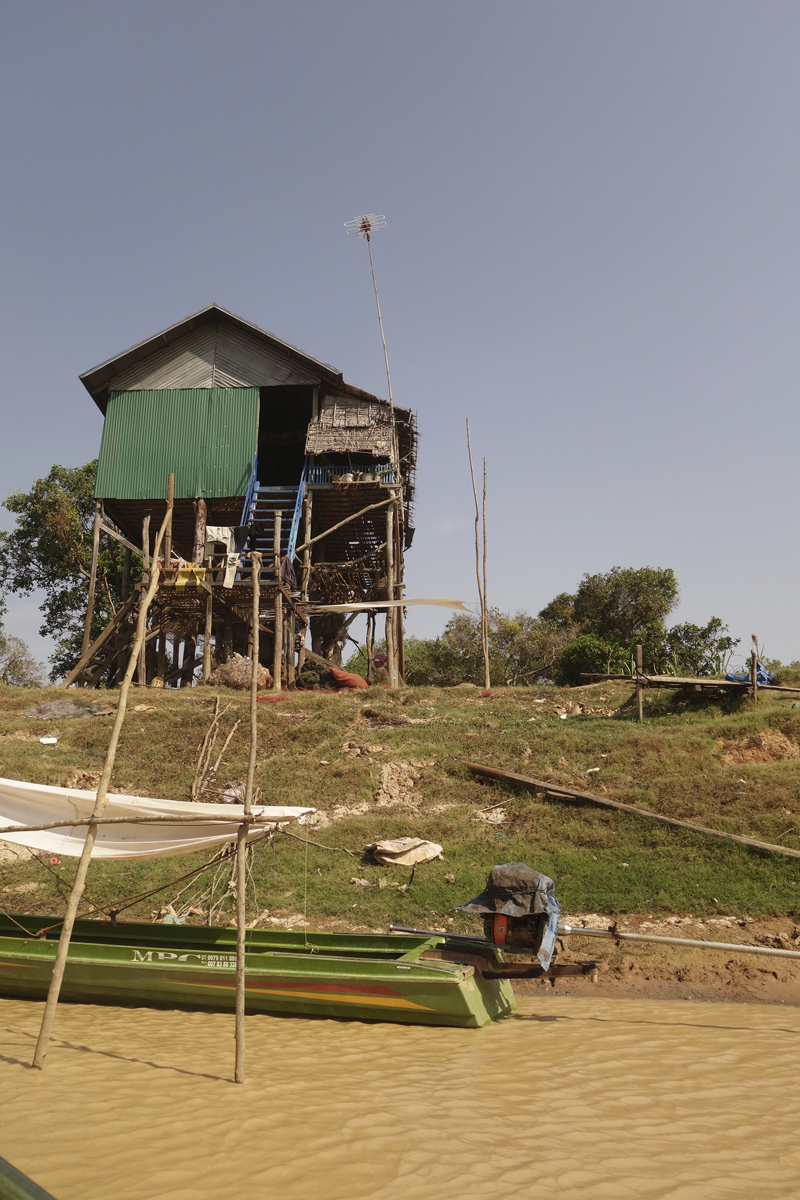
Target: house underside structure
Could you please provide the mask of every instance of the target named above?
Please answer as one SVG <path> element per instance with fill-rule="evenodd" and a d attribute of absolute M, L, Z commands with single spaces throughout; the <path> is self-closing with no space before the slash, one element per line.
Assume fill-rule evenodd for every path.
<path fill-rule="evenodd" d="M 275 685 L 292 684 L 308 653 L 338 665 L 352 606 L 368 606 L 373 634 L 377 612 L 385 613 L 390 683 L 403 679 L 403 558 L 412 540 L 417 431 L 414 414 L 344 382 L 342 373 L 215 304 L 206 308 L 80 376 L 105 419 L 98 462 L 93 564 L 82 658 L 64 682 L 97 686 L 121 675 L 134 630 L 140 593 L 150 568 L 150 547 L 166 512 L 169 481 L 173 489 L 172 527 L 138 669 L 139 682 L 189 686 L 202 664 L 204 675 L 235 653 L 249 654 L 253 598 L 250 553 L 262 554 L 259 593 L 260 660 L 273 674 Z M 98 544 L 102 536 L 124 543 L 128 569 L 133 555 L 142 557 L 143 579 L 99 636 L 90 639 Z"/>

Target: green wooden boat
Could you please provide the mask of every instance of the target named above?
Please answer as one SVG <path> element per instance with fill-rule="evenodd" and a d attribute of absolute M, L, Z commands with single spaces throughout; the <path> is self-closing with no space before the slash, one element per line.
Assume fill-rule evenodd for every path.
<path fill-rule="evenodd" d="M 482 938 L 455 947 L 444 936 L 411 934 L 370 935 L 320 932 L 247 930 L 246 938 L 246 1012 L 481 1028 L 515 1010 L 511 982 L 481 968 L 501 966 L 495 954 L 488 960 Z M 233 1010 L 235 1005 L 236 929 L 136 923 L 114 924 L 79 919 L 73 929 L 61 998 L 73 1002 L 154 1007 Z M 47 994 L 60 928 L 50 917 L 0 915 L 0 996 L 42 1000 Z"/>

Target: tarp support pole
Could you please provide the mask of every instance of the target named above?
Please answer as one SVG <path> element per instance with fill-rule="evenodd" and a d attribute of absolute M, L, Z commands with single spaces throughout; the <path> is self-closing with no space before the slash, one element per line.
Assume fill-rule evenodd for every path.
<path fill-rule="evenodd" d="M 257 750 L 257 701 L 260 629 L 259 625 L 261 554 L 254 551 L 251 556 L 253 600 L 252 619 L 252 661 L 250 699 L 250 748 L 244 800 L 244 819 L 240 825 L 237 838 L 237 948 L 236 971 L 235 1048 L 235 1065 L 234 1082 L 244 1083 L 245 1043 L 244 1018 L 245 1014 L 246 954 L 246 870 L 247 836 L 253 796 Z"/>
<path fill-rule="evenodd" d="M 37 1070 L 43 1068 L 65 969 L 72 930 L 82 894 L 98 828 L 97 824 L 91 824 L 88 828 L 75 879 L 68 901 L 52 974 L 43 1018 L 32 1064 Z M 134 643 L 120 691 L 118 706 L 94 805 L 93 816 L 101 816 L 106 806 L 108 787 L 115 759 L 120 732 L 124 721 L 131 682 L 138 660 L 139 650 L 144 640 L 148 609 L 157 589 L 159 573 L 156 561 L 161 543 L 172 514 L 173 474 L 169 475 L 168 507 L 154 548 L 154 561 L 150 584 L 140 606 Z"/>

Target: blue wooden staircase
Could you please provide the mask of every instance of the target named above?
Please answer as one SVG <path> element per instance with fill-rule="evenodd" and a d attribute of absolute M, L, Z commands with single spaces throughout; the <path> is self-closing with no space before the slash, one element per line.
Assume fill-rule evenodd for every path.
<path fill-rule="evenodd" d="M 262 486 L 257 479 L 257 461 L 254 462 L 250 485 L 243 509 L 242 525 L 254 525 L 254 531 L 245 549 L 261 551 L 263 559 L 261 582 L 274 582 L 274 521 L 276 512 L 281 512 L 281 533 L 280 560 L 288 555 L 293 561 L 297 544 L 307 476 L 307 462 L 303 468 L 298 486 Z M 250 575 L 249 563 L 243 560 L 238 577 L 245 581 Z"/>

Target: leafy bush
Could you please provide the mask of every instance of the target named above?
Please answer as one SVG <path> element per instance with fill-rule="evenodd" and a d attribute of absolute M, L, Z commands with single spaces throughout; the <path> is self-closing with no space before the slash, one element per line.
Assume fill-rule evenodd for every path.
<path fill-rule="evenodd" d="M 591 632 L 579 635 L 562 650 L 556 674 L 556 681 L 561 684 L 580 685 L 589 682 L 582 677 L 583 673 L 621 673 L 629 668 L 629 655 L 625 647 Z"/>

